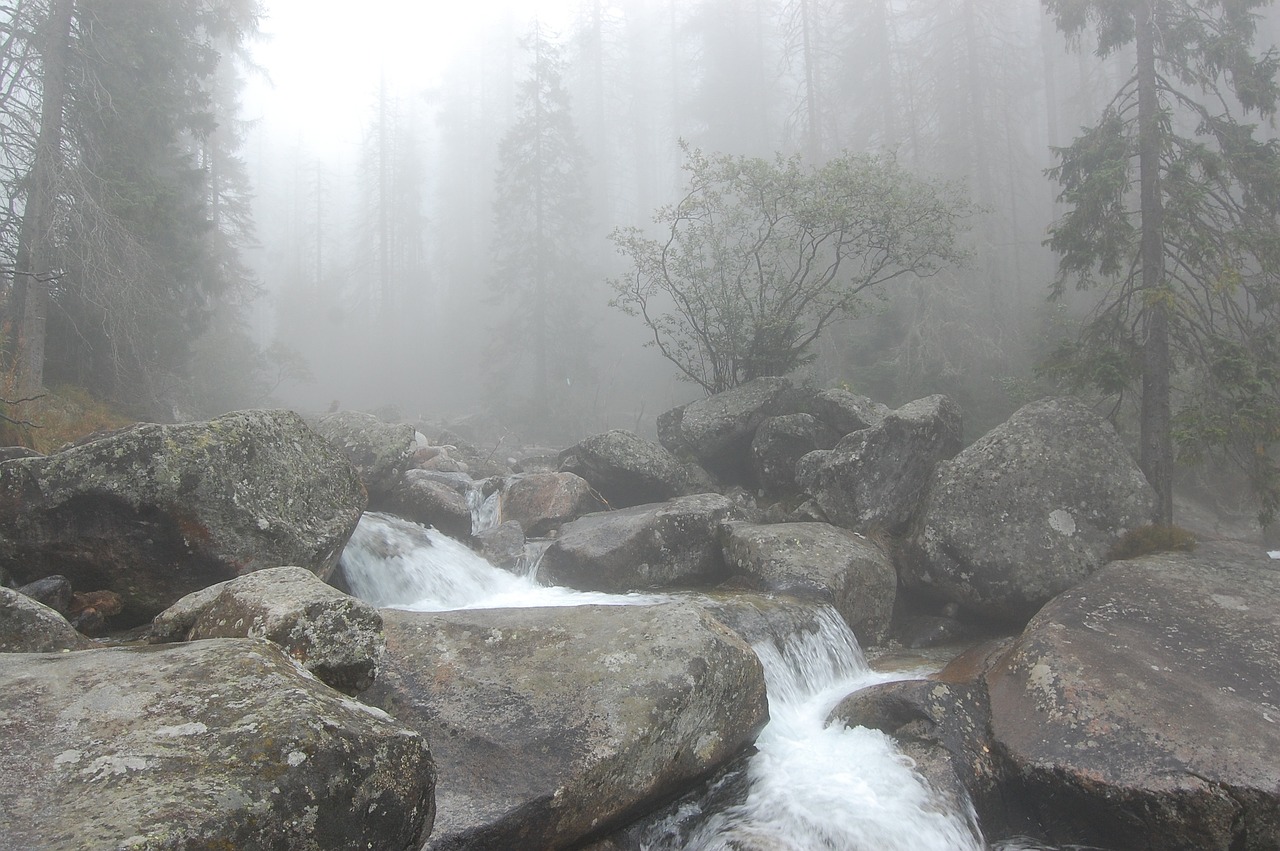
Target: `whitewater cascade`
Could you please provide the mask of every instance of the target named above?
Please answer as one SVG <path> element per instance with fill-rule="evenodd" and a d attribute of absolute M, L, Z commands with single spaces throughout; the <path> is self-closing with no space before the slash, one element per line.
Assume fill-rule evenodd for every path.
<path fill-rule="evenodd" d="M 765 670 L 771 716 L 747 768 L 749 788 L 745 801 L 720 812 L 683 814 L 679 822 L 656 826 L 644 842 L 647 849 L 729 851 L 748 839 L 747 846 L 812 851 L 980 851 L 983 846 L 971 813 L 950 812 L 885 734 L 867 729 L 823 726 L 827 714 L 840 699 L 859 688 L 912 675 L 875 673 L 868 666 L 852 632 L 833 609 L 823 607 L 812 630 L 755 645 Z M 505 607 L 654 604 L 668 598 L 651 595 L 616 595 L 549 587 L 498 569 L 461 544 L 435 531 L 388 515 L 365 514 L 342 556 L 342 566 L 353 594 L 374 604 L 421 611 Z"/>

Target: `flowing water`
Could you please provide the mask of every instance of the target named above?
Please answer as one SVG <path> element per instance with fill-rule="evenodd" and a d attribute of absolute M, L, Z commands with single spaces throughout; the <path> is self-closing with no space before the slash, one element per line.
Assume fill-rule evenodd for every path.
<path fill-rule="evenodd" d="M 747 767 L 748 792 L 741 802 L 712 813 L 687 807 L 680 818 L 655 827 L 640 847 L 651 849 L 702 849 L 773 848 L 800 851 L 964 851 L 983 848 L 970 813 L 948 810 L 887 736 L 876 731 L 823 724 L 829 711 L 844 695 L 871 684 L 911 676 L 875 673 L 868 667 L 852 633 L 835 612 L 825 608 L 812 631 L 759 642 L 754 647 L 765 668 L 771 718 Z M 426 611 L 473 608 L 655 603 L 669 598 L 641 595 L 608 595 L 539 585 L 531 578 L 499 570 L 461 544 L 432 530 L 392 517 L 366 513 L 342 556 L 343 570 L 354 594 L 376 605 Z"/>

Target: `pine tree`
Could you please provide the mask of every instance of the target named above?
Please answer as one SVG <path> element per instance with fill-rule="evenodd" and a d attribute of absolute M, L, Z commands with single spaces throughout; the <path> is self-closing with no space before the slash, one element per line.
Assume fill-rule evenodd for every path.
<path fill-rule="evenodd" d="M 1060 257 L 1055 296 L 1072 283 L 1083 289 L 1100 288 L 1104 293 L 1080 338 L 1060 349 L 1048 368 L 1110 393 L 1140 392 L 1140 465 L 1159 496 L 1156 523 L 1171 524 L 1175 444 L 1190 461 L 1209 451 L 1225 451 L 1244 466 L 1262 499 L 1263 515 L 1271 516 L 1280 504 L 1280 478 L 1270 451 L 1280 432 L 1280 144 L 1260 140 L 1245 115 L 1273 116 L 1277 103 L 1277 55 L 1253 53 L 1258 10 L 1270 0 L 1044 0 L 1058 27 L 1074 39 L 1090 33 L 1101 57 L 1133 47 L 1133 74 L 1113 96 L 1095 125 L 1057 153 L 1058 163 L 1051 173 L 1061 186 L 1060 200 L 1071 209 L 1051 227 L 1049 244 Z"/>
<path fill-rule="evenodd" d="M 531 55 L 527 78 L 518 85 L 515 119 L 500 141 L 495 204 L 495 265 L 490 292 L 505 314 L 493 338 L 491 367 L 497 386 L 510 390 L 516 381 L 526 382 L 519 395 L 532 425 L 545 433 L 572 429 L 573 399 L 590 376 L 584 353 L 590 346 L 590 333 L 582 315 L 589 273 L 583 266 L 581 244 L 589 230 L 586 177 L 587 155 L 578 138 L 563 82 L 565 67 L 559 47 L 537 23 L 522 44 Z"/>

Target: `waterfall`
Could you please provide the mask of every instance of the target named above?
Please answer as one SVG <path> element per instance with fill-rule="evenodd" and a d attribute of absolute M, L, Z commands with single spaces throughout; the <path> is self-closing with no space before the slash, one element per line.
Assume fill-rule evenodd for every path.
<path fill-rule="evenodd" d="M 983 846 L 973 827 L 973 814 L 949 812 L 886 734 L 868 729 L 824 725 L 828 712 L 848 693 L 875 683 L 901 679 L 905 675 L 874 673 L 867 665 L 851 631 L 835 611 L 825 606 L 814 631 L 756 642 L 753 646 L 765 669 L 771 720 L 756 742 L 757 751 L 748 764 L 746 799 L 721 811 L 704 814 L 685 809 L 680 815 L 685 825 L 659 824 L 640 844 L 651 851 L 685 849 L 692 851 L 732 851 L 741 847 L 816 851 L 979 851 Z"/>
<path fill-rule="evenodd" d="M 538 585 L 530 576 L 517 576 L 494 566 L 470 549 L 436 530 L 389 515 L 368 512 L 362 516 L 341 557 L 341 566 L 353 595 L 378 606 L 421 611 L 438 611 L 477 608 L 646 604 L 660 601 L 661 597 L 637 594 L 622 595 L 577 591 L 563 587 Z"/>
<path fill-rule="evenodd" d="M 753 645 L 765 669 L 771 718 L 746 769 L 748 789 L 742 802 L 718 809 L 687 804 L 678 815 L 647 828 L 639 846 L 650 850 L 734 851 L 742 847 L 802 851 L 977 851 L 983 847 L 972 826 L 972 814 L 949 811 L 885 734 L 863 728 L 824 727 L 825 716 L 842 697 L 862 687 L 912 675 L 876 673 L 869 668 L 851 631 L 833 608 L 822 607 L 810 628 L 762 639 Z M 374 604 L 423 611 L 474 608 L 656 603 L 671 598 L 651 595 L 613 595 L 537 585 L 531 576 L 517 576 L 494 567 L 463 545 L 431 529 L 388 515 L 364 514 L 340 561 L 353 594 Z"/>

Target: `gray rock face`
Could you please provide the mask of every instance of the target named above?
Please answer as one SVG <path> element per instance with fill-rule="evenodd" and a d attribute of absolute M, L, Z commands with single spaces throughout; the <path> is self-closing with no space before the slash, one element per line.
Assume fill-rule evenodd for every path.
<path fill-rule="evenodd" d="M 1010 653 L 986 675 L 994 739 L 1011 760 L 1025 804 L 1050 833 L 1047 839 L 1116 848 L 1210 850 L 1275 848 L 1280 832 L 1280 578 L 1280 571 L 1262 553 L 1231 550 L 1228 545 L 1203 545 L 1195 555 L 1166 554 L 1106 565 L 1078 586 L 1054 599 L 1034 617 Z"/>
<path fill-rule="evenodd" d="M 979 814 L 992 813 L 1000 800 L 998 767 L 985 734 L 988 712 L 985 691 L 979 687 L 926 680 L 905 680 L 873 685 L 855 692 L 842 700 L 830 713 L 827 723 L 876 729 L 892 736 L 902 752 L 914 761 L 914 767 L 947 802 L 949 810 L 964 812 L 971 801 Z M 982 822 L 989 832 L 995 825 L 985 817 Z"/>
<path fill-rule="evenodd" d="M 521 525 L 515 520 L 504 522 L 492 528 L 478 532 L 474 535 L 476 551 L 493 565 L 506 570 L 516 570 L 525 554 L 526 538 Z"/>
<path fill-rule="evenodd" d="M 582 477 L 602 496 L 611 508 L 621 508 L 661 501 L 690 493 L 690 475 L 683 464 L 664 447 L 625 430 L 613 430 L 588 437 L 560 454 L 559 469 Z"/>
<path fill-rule="evenodd" d="M 0 587 L 0 653 L 35 653 L 82 649 L 94 646 L 92 642 L 76 631 L 63 615 L 37 601 L 11 589 Z"/>
<path fill-rule="evenodd" d="M 751 444 L 750 453 L 756 483 L 766 496 L 777 498 L 796 493 L 795 468 L 800 458 L 812 451 L 831 448 L 836 445 L 841 435 L 809 414 L 801 413 L 767 418 L 761 423 Z"/>
<path fill-rule="evenodd" d="M 382 633 L 382 617 L 373 606 L 330 587 L 305 569 L 287 566 L 259 571 L 189 595 L 153 619 L 151 638 L 157 642 L 246 637 L 264 638 L 280 646 L 288 655 L 326 684 L 351 695 L 363 690 L 373 682 L 385 645 Z"/>
<path fill-rule="evenodd" d="M 677 498 L 671 501 L 587 515 L 565 525 L 543 555 L 539 569 L 541 579 L 579 589 L 620 592 L 713 584 L 729 575 L 720 543 L 720 524 L 726 520 L 742 519 L 742 511 L 731 499 L 717 494 L 703 494 Z"/>
<path fill-rule="evenodd" d="M 887 406 L 843 389 L 826 389 L 814 394 L 800 405 L 802 411 L 810 414 L 841 436 L 875 426 L 892 411 Z"/>
<path fill-rule="evenodd" d="M 1052 597 L 1081 581 L 1101 564 L 1111 543 L 1127 529 L 1148 523 L 1154 509 L 1153 492 L 1109 425 L 1081 403 L 1068 399 L 1046 399 L 1027 405 L 953 459 L 939 465 L 902 576 L 905 585 L 994 617 L 1023 623 Z"/>
<path fill-rule="evenodd" d="M 862 646 L 870 646 L 883 640 L 889 628 L 896 596 L 897 577 L 892 563 L 880 547 L 859 535 L 825 523 L 794 523 L 762 525 L 735 522 L 726 524 L 725 556 L 740 571 L 756 579 L 768 590 L 799 596 L 814 596 L 834 606 L 851 628 Z"/>
<path fill-rule="evenodd" d="M 750 482 L 749 448 L 757 428 L 767 417 L 790 412 L 787 407 L 793 393 L 791 384 L 786 378 L 766 377 L 752 380 L 736 388 L 693 402 L 660 415 L 657 422 L 660 443 L 679 458 L 690 457 L 703 467 L 730 484 L 745 484 Z"/>
<path fill-rule="evenodd" d="M 243 411 L 198 424 L 143 425 L 44 457 L 17 459 L 0 464 L 0 562 L 21 583 L 56 573 L 66 575 L 77 588 L 112 590 L 122 596 L 124 609 L 115 622 L 124 627 L 143 623 L 185 594 L 254 570 L 286 564 L 301 565 L 327 580 L 365 505 L 365 493 L 351 465 L 294 413 L 283 411 Z"/>
<path fill-rule="evenodd" d="M 50 850 L 109 849 L 418 849 L 433 818 L 433 770 L 426 742 L 379 711 L 345 698 L 309 677 L 272 644 L 253 639 L 222 639 L 154 648 L 111 648 L 69 654 L 0 654 L 0 796 L 0 847 Z"/>
<path fill-rule="evenodd" d="M 321 415 L 309 421 L 311 426 L 345 456 L 356 469 L 367 491 L 370 505 L 376 508 L 383 507 L 405 471 L 411 466 L 413 454 L 416 448 L 415 431 L 412 425 L 388 423 L 371 414 L 355 411 L 341 411 Z"/>
<path fill-rule="evenodd" d="M 917 512 L 937 463 L 956 454 L 962 446 L 962 424 L 959 406 L 946 396 L 936 395 L 910 403 L 890 413 L 872 427 L 848 434 L 832 449 L 810 452 L 797 464 L 796 479 L 802 489 L 811 495 L 832 523 L 861 532 L 880 530 L 896 535 L 904 531 Z"/>
<path fill-rule="evenodd" d="M 387 500 L 388 510 L 397 515 L 421 524 L 434 527 L 446 534 L 460 540 L 467 540 L 472 533 L 473 519 L 467 494 L 473 486 L 470 477 L 464 474 L 444 473 L 421 469 L 411 469 L 405 472 Z"/>
<path fill-rule="evenodd" d="M 750 744 L 767 719 L 763 672 L 753 652 L 727 629 L 692 605 L 477 610 L 434 614 L 386 611 L 388 666 L 366 697 L 429 737 L 439 771 L 437 826 L 428 849 L 564 848 L 617 827 L 692 784 Z"/>
<path fill-rule="evenodd" d="M 500 497 L 500 517 L 502 521 L 517 520 L 528 537 L 543 537 L 570 520 L 604 507 L 587 482 L 579 476 L 566 472 L 541 472 L 515 476 L 504 481 Z"/>

